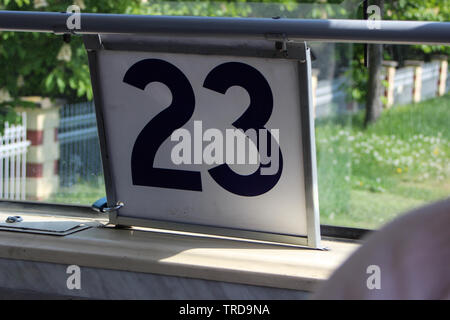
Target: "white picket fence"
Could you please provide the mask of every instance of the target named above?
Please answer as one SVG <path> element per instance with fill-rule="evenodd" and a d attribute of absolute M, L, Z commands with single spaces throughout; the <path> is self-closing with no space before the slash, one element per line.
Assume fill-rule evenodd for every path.
<path fill-rule="evenodd" d="M 349 112 L 348 103 L 345 90 L 352 82 L 344 76 L 340 76 L 331 80 L 322 80 L 318 81 L 316 92 L 316 117 L 319 118 L 342 113 Z M 394 81 L 394 105 L 401 105 L 413 102 L 413 93 L 414 71 L 412 67 L 405 67 L 396 70 Z M 425 100 L 436 96 L 438 90 L 439 66 L 437 62 L 423 63 L 422 72 L 422 79 L 421 100 Z M 447 75 L 447 80 L 446 91 L 450 92 L 450 69 Z M 385 75 L 383 73 L 380 80 L 384 80 Z M 363 106 L 359 106 L 361 109 Z"/>
<path fill-rule="evenodd" d="M 26 154 L 30 141 L 26 141 L 26 113 L 22 113 L 22 124 L 18 125 L 10 125 L 6 121 L 3 136 L 0 136 L 0 199 L 21 200 L 25 200 L 26 184 Z"/>

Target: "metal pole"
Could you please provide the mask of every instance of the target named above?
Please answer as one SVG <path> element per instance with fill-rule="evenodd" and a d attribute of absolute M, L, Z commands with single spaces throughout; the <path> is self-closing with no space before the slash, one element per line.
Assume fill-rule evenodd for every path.
<path fill-rule="evenodd" d="M 67 13 L 4 11 L 0 11 L 0 31 L 30 31 L 39 32 L 89 34 L 149 34 L 187 36 L 240 37 L 250 39 L 281 39 L 296 41 L 350 42 L 357 43 L 436 44 L 450 44 L 450 22 L 390 21 L 381 21 L 380 29 L 369 29 L 367 20 L 343 20 L 297 19 L 193 17 L 179 16 L 157 16 L 135 15 L 100 14 L 80 13 L 81 29 L 77 30 L 69 30 L 66 23 L 71 14 Z"/>

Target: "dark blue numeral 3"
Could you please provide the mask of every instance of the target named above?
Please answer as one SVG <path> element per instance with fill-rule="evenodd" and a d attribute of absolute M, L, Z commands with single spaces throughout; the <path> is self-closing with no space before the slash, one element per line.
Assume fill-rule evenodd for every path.
<path fill-rule="evenodd" d="M 269 84 L 262 74 L 254 68 L 244 63 L 231 62 L 219 65 L 209 73 L 204 82 L 204 87 L 223 94 L 232 86 L 239 86 L 245 89 L 248 93 L 250 97 L 250 104 L 244 114 L 231 125 L 237 128 L 245 131 L 252 128 L 257 131 L 264 128 L 264 126 L 270 118 L 273 108 L 273 95 Z M 232 193 L 244 196 L 257 196 L 266 193 L 276 185 L 280 178 L 283 167 L 283 162 L 281 150 L 279 152 L 279 167 L 277 173 L 273 175 L 261 175 L 261 167 L 254 173 L 246 176 L 240 175 L 231 170 L 227 164 L 221 165 L 209 170 L 211 176 L 222 187 Z M 267 150 L 270 150 L 270 143 L 276 143 L 272 136 L 268 133 L 267 145 Z"/>

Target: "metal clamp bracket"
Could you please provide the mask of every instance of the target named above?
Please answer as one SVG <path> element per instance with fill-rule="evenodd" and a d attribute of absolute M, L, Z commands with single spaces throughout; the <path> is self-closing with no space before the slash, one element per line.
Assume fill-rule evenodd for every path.
<path fill-rule="evenodd" d="M 288 42 L 292 42 L 285 33 L 266 33 L 265 36 L 266 40 L 273 41 L 275 41 L 275 46 L 278 51 L 285 52 L 287 51 L 287 44 Z"/>
<path fill-rule="evenodd" d="M 5 221 L 5 222 L 10 223 L 22 222 L 23 220 L 24 219 L 20 216 L 9 216 Z"/>
<path fill-rule="evenodd" d="M 118 210 L 124 206 L 124 203 L 119 201 L 117 202 L 115 206 L 109 207 L 107 207 L 107 202 L 106 197 L 104 197 L 98 200 L 91 206 L 93 210 L 103 213 L 109 213 L 113 211 L 117 211 Z"/>

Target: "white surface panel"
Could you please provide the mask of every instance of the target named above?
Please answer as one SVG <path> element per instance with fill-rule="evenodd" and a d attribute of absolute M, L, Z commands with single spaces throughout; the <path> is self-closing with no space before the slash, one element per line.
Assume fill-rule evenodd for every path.
<path fill-rule="evenodd" d="M 126 205 L 119 211 L 118 216 L 169 221 L 295 235 L 306 235 L 305 189 L 304 189 L 297 62 L 292 60 L 192 55 L 182 54 L 128 52 L 114 51 L 99 51 L 99 72 L 102 83 L 104 110 L 104 117 L 110 164 L 118 200 L 123 201 Z M 193 137 L 193 122 L 199 120 L 203 121 L 203 133 L 207 128 L 232 129 L 232 125 L 246 110 L 250 101 L 248 93 L 241 87 L 231 87 L 224 95 L 203 87 L 204 81 L 209 72 L 217 66 L 227 62 L 242 62 L 255 68 L 263 75 L 270 85 L 274 102 L 272 115 L 264 128 L 280 130 L 280 145 L 284 163 L 280 180 L 269 192 L 258 196 L 248 197 L 234 194 L 224 189 L 212 179 L 207 170 L 218 165 L 176 165 L 172 163 L 170 156 L 173 146 L 177 144 L 168 137 L 158 150 L 155 159 L 154 167 L 201 171 L 202 192 L 141 186 L 132 185 L 131 158 L 133 147 L 137 137 L 146 124 L 159 113 L 170 105 L 172 98 L 170 90 L 162 83 L 151 83 L 143 91 L 123 82 L 124 75 L 132 65 L 143 59 L 161 59 L 171 63 L 181 70 L 189 80 L 195 93 L 196 104 L 194 113 L 190 119 L 183 127 L 189 130 Z"/>

